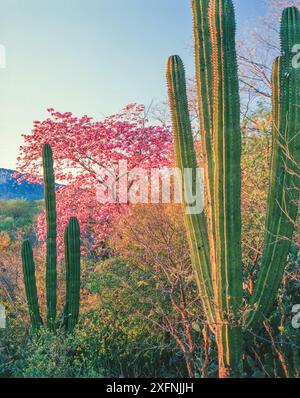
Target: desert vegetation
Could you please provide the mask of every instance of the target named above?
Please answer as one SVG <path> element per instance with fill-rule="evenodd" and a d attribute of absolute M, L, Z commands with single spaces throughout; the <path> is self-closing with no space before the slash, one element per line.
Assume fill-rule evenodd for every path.
<path fill-rule="evenodd" d="M 23 135 L 25 143 L 20 149 L 16 179 L 44 185 L 44 201 L 13 200 L 0 202 L 0 302 L 4 304 L 7 316 L 6 329 L 0 329 L 0 377 L 46 378 L 160 377 L 215 378 L 300 378 L 299 266 L 300 118 L 300 68 L 295 65 L 295 47 L 300 41 L 300 11 L 283 1 L 272 17 L 281 23 L 275 42 L 281 41 L 280 54 L 275 51 L 271 66 L 268 59 L 258 67 L 254 53 L 247 52 L 242 40 L 237 43 L 235 14 L 231 0 L 192 0 L 194 31 L 196 77 L 188 83 L 182 59 L 176 55 L 169 57 L 166 74 L 170 115 L 160 121 L 144 106 L 133 103 L 128 105 L 119 113 L 98 121 L 86 116 L 78 118 L 69 112 L 61 113 L 49 108 L 49 117 L 43 121 L 35 121 L 31 133 Z M 140 193 L 145 180 L 136 171 L 142 169 L 147 175 L 153 170 L 175 168 L 180 171 L 191 170 L 193 177 L 187 185 L 182 177 L 182 204 L 176 203 L 172 194 L 170 202 L 149 203 Z M 187 198 L 195 193 L 198 167 L 204 169 L 204 211 L 192 215 Z M 130 180 L 121 193 L 127 198 L 120 202 L 116 188 L 121 186 L 124 176 Z M 104 203 L 99 200 L 99 192 L 111 199 Z M 269 85 L 260 76 L 269 72 Z M 170 191 L 177 181 L 170 179 Z"/>

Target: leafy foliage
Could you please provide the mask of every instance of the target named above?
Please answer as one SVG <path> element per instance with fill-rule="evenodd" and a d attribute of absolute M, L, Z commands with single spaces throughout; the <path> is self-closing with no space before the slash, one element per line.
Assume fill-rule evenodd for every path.
<path fill-rule="evenodd" d="M 0 231 L 7 231 L 11 232 L 18 229 L 30 226 L 41 209 L 41 205 L 40 202 L 29 201 L 25 200 L 16 200 L 6 201 L 0 200 Z"/>
<path fill-rule="evenodd" d="M 123 160 L 127 161 L 128 172 L 140 166 L 146 169 L 158 167 L 169 164 L 171 144 L 171 135 L 168 128 L 149 124 L 145 107 L 131 103 L 125 107 L 121 113 L 107 117 L 102 121 L 96 121 L 86 115 L 80 118 L 73 116 L 70 112 L 62 113 L 49 109 L 50 117 L 43 121 L 35 121 L 31 134 L 24 135 L 25 145 L 21 147 L 21 153 L 19 159 L 19 171 L 25 174 L 24 178 L 31 182 L 40 181 L 40 153 L 44 144 L 49 143 L 52 147 L 55 159 L 56 180 L 66 185 L 60 188 L 57 197 L 57 205 L 58 217 L 61 221 L 58 226 L 59 243 L 63 243 L 63 232 L 71 216 L 77 216 L 82 229 L 82 237 L 91 253 L 93 249 L 101 251 L 103 239 L 109 234 L 114 216 L 119 214 L 125 206 L 112 203 L 103 204 L 98 202 L 96 193 L 98 188 L 105 185 L 107 174 L 114 172 L 118 174 L 118 161 Z M 39 240 L 46 241 L 46 227 L 45 218 L 43 214 L 39 219 Z"/>

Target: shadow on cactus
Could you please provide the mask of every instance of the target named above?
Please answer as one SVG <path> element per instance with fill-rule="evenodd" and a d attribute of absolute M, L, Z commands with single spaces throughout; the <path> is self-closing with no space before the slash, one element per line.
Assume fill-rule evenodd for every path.
<path fill-rule="evenodd" d="M 45 195 L 45 200 L 47 227 L 46 258 L 46 287 L 47 309 L 47 325 L 50 330 L 55 330 L 57 323 L 56 317 L 57 307 L 57 234 L 56 197 L 52 150 L 49 144 L 46 144 L 43 149 L 43 160 Z M 66 301 L 62 320 L 67 332 L 72 332 L 78 320 L 80 303 L 80 229 L 78 221 L 75 217 L 72 217 L 65 231 L 65 253 L 66 275 Z M 40 328 L 43 324 L 40 312 L 36 282 L 34 261 L 32 248 L 29 241 L 24 241 L 22 247 L 22 259 L 25 289 L 32 328 L 36 330 Z"/>
<path fill-rule="evenodd" d="M 297 8 L 291 7 L 284 10 L 281 25 L 282 56 L 274 61 L 273 72 L 273 146 L 270 172 L 264 248 L 255 289 L 249 304 L 244 309 L 241 248 L 241 142 L 239 89 L 237 60 L 235 42 L 235 19 L 232 0 L 192 0 L 194 20 L 195 54 L 201 138 L 204 163 L 206 211 L 199 215 L 184 215 L 192 260 L 207 323 L 215 337 L 218 349 L 220 378 L 241 375 L 243 344 L 249 332 L 261 328 L 272 307 L 282 280 L 289 252 L 298 210 L 300 183 L 299 169 L 300 157 L 300 69 L 294 67 L 293 62 L 295 55 L 294 46 L 300 43 L 300 15 Z M 167 77 L 175 146 L 176 165 L 182 170 L 186 168 L 193 169 L 197 168 L 186 90 L 184 66 L 179 56 L 171 56 L 168 62 Z"/>

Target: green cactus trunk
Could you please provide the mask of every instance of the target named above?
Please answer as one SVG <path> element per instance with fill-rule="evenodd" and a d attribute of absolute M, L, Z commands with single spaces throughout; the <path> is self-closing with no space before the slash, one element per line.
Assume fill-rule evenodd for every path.
<path fill-rule="evenodd" d="M 67 225 L 64 232 L 64 249 L 65 269 L 66 289 L 66 297 L 63 315 L 63 323 L 66 328 L 67 328 L 68 313 L 69 304 L 68 306 L 68 287 L 70 275 L 69 274 L 70 267 L 69 266 L 69 252 L 68 233 L 68 225 Z"/>
<path fill-rule="evenodd" d="M 65 251 L 66 273 L 66 294 L 65 317 L 66 330 L 69 332 L 73 331 L 76 324 L 77 324 L 79 315 L 80 299 L 80 229 L 78 221 L 76 218 L 72 217 L 65 232 Z"/>
<path fill-rule="evenodd" d="M 46 144 L 43 149 L 43 163 L 44 175 L 45 197 L 47 228 L 46 257 L 46 277 L 47 299 L 47 322 L 50 329 L 55 329 L 56 313 L 56 308 L 57 302 L 56 298 L 57 282 L 57 245 L 56 241 L 57 237 L 56 212 L 56 201 L 55 182 L 53 164 L 53 156 L 51 148 L 49 144 Z"/>
<path fill-rule="evenodd" d="M 290 8 L 284 12 L 282 22 L 282 57 L 276 60 L 273 70 L 273 115 L 274 121 L 273 154 L 271 163 L 270 184 L 267 209 L 265 245 L 261 268 L 250 308 L 243 320 L 242 315 L 243 290 L 242 285 L 241 225 L 241 146 L 239 90 L 235 44 L 235 21 L 232 0 L 191 0 L 194 18 L 195 54 L 202 150 L 204 162 L 205 186 L 205 213 L 194 215 L 187 214 L 188 203 L 184 202 L 186 228 L 192 259 L 206 320 L 215 336 L 218 348 L 220 378 L 239 375 L 242 350 L 242 327 L 244 320 L 247 328 L 262 324 L 263 317 L 267 316 L 275 298 L 285 267 L 298 209 L 299 193 L 300 112 L 299 101 L 300 83 L 299 70 L 292 67 L 293 45 L 300 42 L 300 23 L 298 9 Z M 194 183 L 197 169 L 189 112 L 183 63 L 177 55 L 168 60 L 167 77 L 174 138 L 176 163 L 183 175 L 186 168 L 194 169 Z M 194 191 L 194 186 L 187 188 L 183 182 L 183 198 L 186 189 Z"/>
<path fill-rule="evenodd" d="M 216 288 L 216 301 L 219 315 L 217 319 L 218 325 L 218 333 L 217 337 L 219 354 L 219 364 L 220 372 L 225 372 L 224 376 L 232 370 L 236 372 L 240 361 L 242 344 L 241 323 L 239 319 L 242 300 L 241 238 L 241 144 L 239 91 L 235 42 L 235 19 L 232 1 L 212 0 L 210 4 L 209 19 L 211 31 L 213 78 L 213 144 L 214 180 L 211 184 L 214 192 L 213 217 L 215 228 L 215 232 Z"/>
<path fill-rule="evenodd" d="M 42 320 L 40 314 L 37 291 L 35 271 L 35 266 L 33 257 L 33 253 L 31 245 L 29 241 L 24 241 L 22 247 L 22 263 L 23 267 L 24 281 L 25 289 L 31 322 L 33 329 L 39 329 L 42 325 Z"/>

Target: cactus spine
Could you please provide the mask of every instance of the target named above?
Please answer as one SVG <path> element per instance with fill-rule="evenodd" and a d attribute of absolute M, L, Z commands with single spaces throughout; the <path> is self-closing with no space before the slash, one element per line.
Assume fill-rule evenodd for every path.
<path fill-rule="evenodd" d="M 56 326 L 57 280 L 57 273 L 56 269 L 57 263 L 56 227 L 57 223 L 56 218 L 56 198 L 52 151 L 49 144 L 45 144 L 43 151 L 43 158 L 45 193 L 46 217 L 47 222 L 46 283 L 47 311 L 47 324 L 50 330 L 54 330 Z M 66 273 L 66 299 L 65 314 L 66 318 L 65 325 L 68 332 L 72 332 L 78 320 L 80 299 L 80 231 L 79 224 L 76 218 L 72 217 L 65 231 L 65 240 L 66 246 L 65 251 Z M 22 247 L 22 258 L 25 289 L 30 316 L 33 329 L 38 329 L 42 324 L 39 307 L 36 283 L 35 270 L 32 248 L 29 242 L 25 241 Z"/>
<path fill-rule="evenodd" d="M 258 279 L 249 310 L 242 320 L 242 304 L 243 300 L 241 246 L 241 152 L 240 109 L 237 64 L 235 45 L 235 21 L 232 0 L 192 0 L 194 20 L 195 52 L 200 124 L 205 176 L 205 213 L 198 215 L 185 214 L 185 221 L 192 259 L 206 320 L 216 337 L 218 349 L 220 378 L 238 374 L 242 351 L 242 324 L 248 328 L 260 325 L 273 303 L 282 278 L 294 229 L 293 223 L 297 215 L 297 202 L 299 198 L 299 179 L 294 174 L 299 163 L 300 125 L 298 97 L 300 89 L 299 69 L 292 68 L 292 46 L 300 42 L 299 32 L 300 24 L 298 9 L 292 8 L 285 10 L 282 20 L 282 57 L 276 60 L 273 69 L 273 115 L 274 119 L 273 152 L 271 164 L 270 184 L 267 210 L 265 247 Z M 195 177 L 197 168 L 187 98 L 183 63 L 177 55 L 168 60 L 167 76 L 175 146 L 175 159 L 184 176 L 184 168 L 193 168 Z"/>

